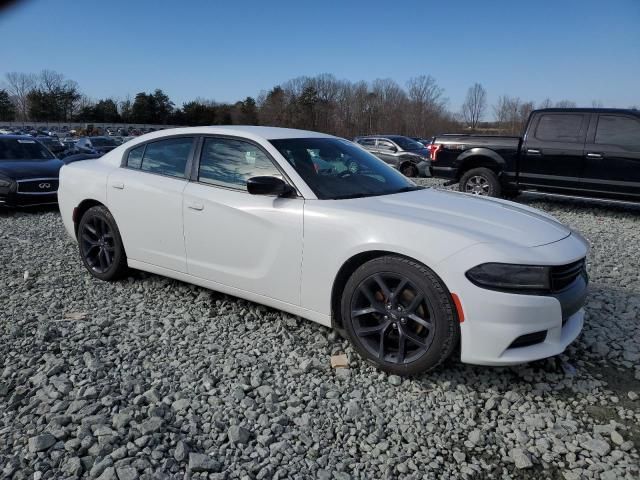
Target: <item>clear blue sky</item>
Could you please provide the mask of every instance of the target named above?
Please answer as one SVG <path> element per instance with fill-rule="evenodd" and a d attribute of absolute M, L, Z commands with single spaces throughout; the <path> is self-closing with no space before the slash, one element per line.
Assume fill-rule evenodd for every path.
<path fill-rule="evenodd" d="M 78 82 L 83 92 L 95 99 L 110 96 L 123 98 L 127 95 L 162 87 L 177 104 L 198 97 L 230 102 L 253 95 L 296 76 L 329 73 L 350 80 L 392 78 L 403 85 L 409 77 L 431 73 L 445 90 L 452 109 L 457 111 L 469 86 L 476 81 L 486 86 L 491 104 L 502 93 L 533 101 L 569 99 L 587 107 L 596 99 L 606 106 L 623 107 L 640 104 L 640 0 L 547 0 L 525 1 L 489 0 L 343 1 L 265 0 L 261 1 L 91 0 L 26 0 L 0 12 L 0 78 L 8 71 L 36 72 L 51 68 Z"/>

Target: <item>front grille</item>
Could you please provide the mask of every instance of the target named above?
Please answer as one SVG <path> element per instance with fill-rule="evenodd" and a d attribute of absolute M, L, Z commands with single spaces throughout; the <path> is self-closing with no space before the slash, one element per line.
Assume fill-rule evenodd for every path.
<path fill-rule="evenodd" d="M 57 191 L 58 187 L 58 179 L 53 179 L 48 178 L 44 179 L 38 179 L 26 180 L 18 181 L 18 193 L 33 194 L 40 194 L 53 193 Z"/>
<path fill-rule="evenodd" d="M 563 290 L 573 283 L 580 275 L 586 275 L 586 266 L 585 259 L 580 260 L 566 265 L 552 267 L 551 272 L 551 288 L 553 292 L 558 292 Z"/>
<path fill-rule="evenodd" d="M 531 333 L 523 335 L 517 338 L 512 342 L 508 348 L 516 348 L 525 347 L 541 343 L 546 339 L 547 331 L 545 330 Z"/>

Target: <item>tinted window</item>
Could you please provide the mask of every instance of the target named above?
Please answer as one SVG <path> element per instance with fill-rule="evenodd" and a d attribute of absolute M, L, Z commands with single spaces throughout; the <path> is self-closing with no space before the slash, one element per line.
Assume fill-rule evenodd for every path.
<path fill-rule="evenodd" d="M 35 160 L 51 159 L 55 157 L 45 147 L 35 140 L 29 139 L 18 139 L 14 138 L 4 139 L 0 138 L 0 161 L 5 160 L 24 160 L 28 159 Z"/>
<path fill-rule="evenodd" d="M 141 169 L 149 172 L 176 177 L 185 178 L 185 173 L 186 165 L 193 142 L 193 138 L 174 138 L 165 140 L 148 143 L 144 152 Z"/>
<path fill-rule="evenodd" d="M 393 150 L 396 148 L 395 147 L 391 142 L 384 140 L 379 140 L 378 142 L 378 146 L 380 149 L 387 150 Z"/>
<path fill-rule="evenodd" d="M 600 115 L 596 132 L 595 143 L 624 146 L 635 146 L 640 145 L 640 121 L 632 118 L 612 115 Z"/>
<path fill-rule="evenodd" d="M 128 155 L 127 162 L 127 167 L 139 169 L 141 167 L 143 152 L 144 154 L 145 145 L 136 148 L 130 151 Z"/>
<path fill-rule="evenodd" d="M 414 183 L 373 155 L 348 141 L 336 138 L 299 138 L 297 139 L 282 139 L 270 141 L 294 168 L 316 195 L 319 199 L 337 199 L 390 194 L 419 189 Z"/>
<path fill-rule="evenodd" d="M 535 137 L 541 140 L 564 142 L 578 142 L 582 141 L 580 133 L 583 117 L 583 115 L 575 114 L 555 114 L 551 115 L 542 115 L 538 124 Z"/>
<path fill-rule="evenodd" d="M 375 139 L 362 139 L 358 140 L 358 143 L 363 146 L 368 146 L 370 147 L 375 146 Z"/>
<path fill-rule="evenodd" d="M 393 141 L 397 144 L 404 150 L 416 150 L 423 149 L 424 145 L 416 141 L 406 137 L 393 137 Z"/>
<path fill-rule="evenodd" d="M 221 186 L 246 190 L 246 183 L 249 178 L 256 176 L 274 176 L 281 178 L 283 177 L 267 156 L 257 146 L 241 140 L 217 138 L 206 138 L 203 145 L 198 176 L 198 181 Z"/>
<path fill-rule="evenodd" d="M 91 139 L 90 140 L 93 146 L 116 146 L 116 144 L 113 139 L 106 137 L 91 137 Z"/>

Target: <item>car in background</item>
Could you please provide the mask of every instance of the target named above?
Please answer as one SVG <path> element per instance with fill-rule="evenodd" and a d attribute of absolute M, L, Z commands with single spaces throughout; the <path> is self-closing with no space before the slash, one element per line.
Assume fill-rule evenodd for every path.
<path fill-rule="evenodd" d="M 425 146 L 420 143 L 415 141 L 408 137 L 397 135 L 377 135 L 375 136 L 365 136 L 357 137 L 353 140 L 366 150 L 395 168 L 408 177 L 424 177 L 429 175 L 429 154 Z"/>
<path fill-rule="evenodd" d="M 59 170 L 65 164 L 58 159 L 41 143 L 32 137 L 26 136 L 5 135 L 0 137 L 0 206 L 28 206 L 57 203 L 57 193 L 59 178 Z"/>
<path fill-rule="evenodd" d="M 46 147 L 57 157 L 63 154 L 67 148 L 64 143 L 59 140 L 58 137 L 48 136 L 39 136 L 34 138 Z"/>
<path fill-rule="evenodd" d="M 73 154 L 63 157 L 62 160 L 65 164 L 70 164 L 79 161 L 94 159 L 99 158 L 103 155 L 99 154 L 78 153 L 77 154 Z"/>
<path fill-rule="evenodd" d="M 426 149 L 433 141 L 434 137 L 429 138 L 415 137 L 408 137 L 415 141 L 422 144 Z"/>
<path fill-rule="evenodd" d="M 104 154 L 112 150 L 118 146 L 118 143 L 112 138 L 105 136 L 92 136 L 88 137 L 80 137 L 75 144 L 72 153 Z"/>
<path fill-rule="evenodd" d="M 640 112 L 634 110 L 597 108 L 551 108 L 532 111 L 522 136 L 506 136 L 455 134 L 437 135 L 429 148 L 431 155 L 431 170 L 434 177 L 447 179 L 449 184 L 459 183 L 460 191 L 476 195 L 513 198 L 523 191 L 545 196 L 578 196 L 611 201 L 640 202 Z"/>

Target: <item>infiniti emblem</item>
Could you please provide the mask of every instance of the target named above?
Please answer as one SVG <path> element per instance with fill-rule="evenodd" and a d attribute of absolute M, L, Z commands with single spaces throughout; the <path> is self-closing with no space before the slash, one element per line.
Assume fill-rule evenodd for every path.
<path fill-rule="evenodd" d="M 37 186 L 41 189 L 48 189 L 52 186 L 48 183 L 41 183 Z"/>

